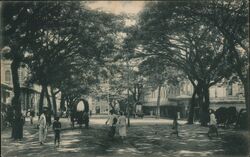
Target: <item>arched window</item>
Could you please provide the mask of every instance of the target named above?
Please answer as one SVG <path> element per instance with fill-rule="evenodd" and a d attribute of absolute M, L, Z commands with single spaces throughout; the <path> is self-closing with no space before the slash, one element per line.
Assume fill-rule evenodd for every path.
<path fill-rule="evenodd" d="M 8 71 L 5 71 L 5 81 L 6 83 L 10 83 L 11 81 L 11 77 L 10 70 L 6 70 Z"/>

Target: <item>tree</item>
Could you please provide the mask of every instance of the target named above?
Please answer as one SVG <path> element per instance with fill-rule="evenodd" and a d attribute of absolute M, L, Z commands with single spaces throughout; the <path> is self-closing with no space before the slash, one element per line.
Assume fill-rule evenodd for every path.
<path fill-rule="evenodd" d="M 116 31 L 116 29 L 111 29 L 116 27 L 115 22 L 115 18 L 113 15 L 105 14 L 101 12 L 91 11 L 82 6 L 77 2 L 67 2 L 63 3 L 53 3 L 53 5 L 58 6 L 59 4 L 60 11 L 57 10 L 58 16 L 52 14 L 48 14 L 53 17 L 50 21 L 46 20 L 50 17 L 45 18 L 43 29 L 39 33 L 43 34 L 43 36 L 38 38 L 31 47 L 34 54 L 30 61 L 30 65 L 33 79 L 46 88 L 47 85 L 54 86 L 60 89 L 61 87 L 60 83 L 62 82 L 65 77 L 65 71 L 71 75 L 81 75 L 80 73 L 86 74 L 92 70 L 88 71 L 87 72 L 86 63 L 96 64 L 96 61 L 101 62 L 103 57 L 107 54 L 113 51 L 112 43 L 114 40 L 112 33 Z M 77 86 L 85 86 L 86 89 L 87 84 L 80 84 Z M 87 60 L 92 61 L 95 60 L 92 63 Z M 57 62 L 57 66 L 53 65 Z M 100 22 L 106 20 L 101 24 Z"/>
<path fill-rule="evenodd" d="M 142 75 L 147 78 L 146 85 L 150 87 L 153 91 L 154 90 L 158 89 L 157 104 L 157 118 L 161 117 L 160 116 L 160 107 L 161 89 L 164 85 L 165 84 L 169 84 L 178 85 L 179 83 L 182 79 L 182 73 L 176 69 L 172 67 L 169 66 L 165 60 L 160 57 L 156 56 L 152 56 L 154 57 L 149 57 L 143 61 L 142 62 L 139 66 L 139 70 Z"/>
<path fill-rule="evenodd" d="M 209 104 L 209 87 L 215 84 L 223 78 L 231 74 L 230 67 L 227 63 L 228 42 L 224 41 L 222 34 L 215 28 L 211 26 L 208 26 L 201 22 L 202 17 L 199 18 L 190 16 L 183 14 L 183 10 L 185 11 L 189 6 L 190 4 L 186 2 L 153 2 L 148 4 L 148 5 L 142 13 L 139 22 L 138 31 L 135 31 L 136 37 L 140 42 L 141 50 L 137 56 L 159 56 L 165 59 L 169 66 L 175 67 L 181 70 L 186 74 L 196 90 L 194 90 L 198 95 L 199 99 L 200 111 L 202 125 L 206 125 L 208 118 L 207 119 Z"/>
<path fill-rule="evenodd" d="M 20 66 L 24 60 L 26 50 L 29 43 L 28 41 L 32 38 L 33 29 L 32 29 L 32 22 L 29 20 L 33 18 L 30 8 L 33 7 L 33 3 L 29 3 L 23 2 L 25 3 L 11 2 L 2 2 L 2 20 L 1 31 L 3 38 L 3 46 L 7 46 L 10 48 L 10 52 L 5 56 L 12 60 L 11 67 L 13 86 L 14 92 L 14 96 L 12 102 L 14 109 L 14 113 L 15 119 L 14 123 L 12 127 L 12 138 L 19 139 L 23 137 L 22 132 L 22 121 L 20 121 L 21 117 L 21 113 L 20 92 L 20 86 L 18 74 L 18 70 Z"/>
<path fill-rule="evenodd" d="M 192 12 L 194 16 L 203 17 L 204 24 L 215 26 L 223 35 L 223 36 L 227 41 L 229 45 L 229 51 L 230 59 L 228 63 L 232 64 L 232 67 L 234 71 L 239 77 L 244 86 L 245 100 L 246 107 L 248 114 L 248 116 L 250 112 L 249 101 L 250 94 L 249 89 L 250 89 L 249 84 L 249 35 L 248 37 L 249 29 L 249 20 L 248 22 L 249 14 L 249 2 L 245 0 L 241 1 L 234 0 L 228 1 L 219 1 L 212 1 L 206 6 L 202 5 L 201 12 L 197 10 Z M 250 116 L 248 117 L 248 124 L 250 124 Z"/>
<path fill-rule="evenodd" d="M 17 116 L 21 117 L 21 104 L 18 102 L 20 94 L 20 88 L 17 71 L 21 63 L 26 63 L 29 67 L 31 71 L 31 75 L 30 82 L 42 85 L 42 88 L 40 102 L 40 111 L 42 110 L 43 104 L 43 98 L 45 94 L 49 103 L 50 101 L 48 90 L 48 86 L 55 88 L 61 89 L 63 83 L 67 83 L 67 79 L 74 75 L 78 75 L 77 71 L 73 71 L 76 69 L 85 69 L 83 62 L 95 60 L 91 64 L 93 68 L 95 63 L 102 62 L 106 55 L 108 55 L 115 50 L 114 49 L 115 32 L 117 27 L 117 18 L 110 14 L 105 14 L 102 12 L 89 10 L 83 7 L 81 2 L 64 2 L 60 3 L 56 2 L 47 2 L 43 3 L 37 2 L 15 2 L 7 3 L 3 3 L 3 27 L 1 27 L 4 39 L 4 45 L 10 47 L 10 57 L 12 60 L 12 72 L 14 88 L 14 94 L 15 94 L 13 103 L 15 110 Z M 84 79 L 85 82 L 77 85 L 86 90 L 88 85 Z M 92 72 L 84 77 L 91 78 Z M 21 137 L 21 135 L 14 135 L 15 139 Z M 71 59 L 77 59 L 83 61 L 77 62 Z M 16 123 L 13 128 L 19 125 L 20 121 Z M 91 70 L 83 72 L 86 73 L 91 72 Z M 51 111 L 51 103 L 48 104 Z M 63 77 L 66 72 L 67 77 Z M 21 129 L 12 129 L 16 131 Z M 54 63 L 57 63 L 56 67 Z"/>

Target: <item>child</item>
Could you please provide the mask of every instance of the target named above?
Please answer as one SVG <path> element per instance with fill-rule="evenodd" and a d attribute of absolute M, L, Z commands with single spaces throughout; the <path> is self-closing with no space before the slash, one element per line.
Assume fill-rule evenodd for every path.
<path fill-rule="evenodd" d="M 60 143 L 60 138 L 61 124 L 59 121 L 59 117 L 56 117 L 54 122 L 53 123 L 53 128 L 55 135 L 54 144 L 56 147 L 56 141 L 58 141 L 58 148 Z"/>
<path fill-rule="evenodd" d="M 218 130 L 216 125 L 217 123 L 214 112 L 213 110 L 210 110 L 210 115 L 209 130 L 207 134 L 209 138 L 211 133 L 216 133 L 217 137 L 218 135 Z"/>
<path fill-rule="evenodd" d="M 176 137 L 180 137 L 178 135 L 178 127 L 177 116 L 175 116 L 173 121 L 173 125 L 172 129 L 175 130 L 170 134 L 173 135 L 171 134 L 175 134 L 178 136 Z"/>

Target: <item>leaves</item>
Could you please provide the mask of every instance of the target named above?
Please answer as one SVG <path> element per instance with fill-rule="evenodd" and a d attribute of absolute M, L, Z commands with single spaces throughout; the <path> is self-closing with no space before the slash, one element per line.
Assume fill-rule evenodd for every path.
<path fill-rule="evenodd" d="M 4 38 L 4 45 L 10 47 L 13 60 L 18 60 L 27 64 L 30 70 L 30 74 L 29 83 L 37 83 L 41 85 L 49 85 L 57 88 L 69 96 L 78 97 L 89 92 L 89 87 L 93 84 L 95 84 L 99 69 L 99 65 L 103 64 L 105 58 L 113 53 L 115 49 L 117 28 L 121 28 L 121 17 L 99 11 L 89 10 L 84 6 L 84 2 L 14 2 L 12 3 L 4 2 L 4 7 L 3 16 L 4 26 L 2 30 Z"/>

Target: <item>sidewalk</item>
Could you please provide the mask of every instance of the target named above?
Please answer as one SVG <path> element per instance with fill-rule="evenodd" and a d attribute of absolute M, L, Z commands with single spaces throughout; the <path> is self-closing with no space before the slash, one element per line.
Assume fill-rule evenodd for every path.
<path fill-rule="evenodd" d="M 206 135 L 208 128 L 197 125 L 185 125 L 183 120 L 179 128 L 180 134 L 180 138 L 169 135 L 172 131 L 171 126 L 172 120 L 147 118 L 143 119 L 131 119 L 131 127 L 128 128 L 128 133 L 127 137 L 123 142 L 117 137 L 113 140 L 108 139 L 107 136 L 108 127 L 104 125 L 106 119 L 90 119 L 90 129 L 81 129 L 77 128 L 73 130 L 69 128 L 70 124 L 67 118 L 61 119 L 63 130 L 61 136 L 61 146 L 58 148 L 54 148 L 53 137 L 54 137 L 51 127 L 49 130 L 45 145 L 40 146 L 38 140 L 38 130 L 27 122 L 24 127 L 24 140 L 16 142 L 9 139 L 10 135 L 10 128 L 3 131 L 1 141 L 2 143 L 1 148 L 3 157 L 9 157 L 13 156 L 22 157 L 32 156 L 36 157 L 53 157 L 58 156 L 62 157 L 66 156 L 89 157 L 106 157 L 110 156 L 115 157 L 136 157 L 140 156 L 149 157 L 159 156 L 160 157 L 169 156 L 177 157 L 181 156 L 190 157 L 198 156 L 221 157 L 226 157 L 230 151 L 228 149 L 234 147 L 238 150 L 241 150 L 242 146 L 235 145 L 226 139 L 231 135 L 247 133 L 245 132 L 236 132 L 233 130 L 225 130 L 219 129 L 220 136 L 212 139 L 208 139 Z M 235 154 L 230 154 L 239 157 L 248 156 L 240 151 Z"/>

